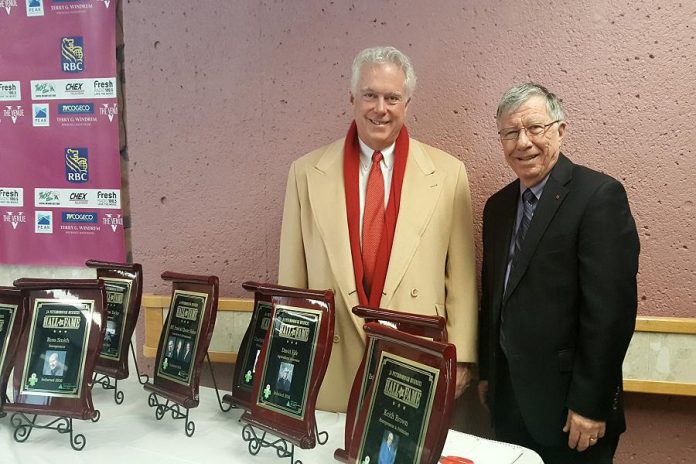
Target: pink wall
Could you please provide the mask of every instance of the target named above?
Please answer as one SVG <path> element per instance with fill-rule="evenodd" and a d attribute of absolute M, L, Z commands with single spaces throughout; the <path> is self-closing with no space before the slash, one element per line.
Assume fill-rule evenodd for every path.
<path fill-rule="evenodd" d="M 240 285 L 246 278 L 273 281 L 276 277 L 279 227 L 287 169 L 291 161 L 311 149 L 344 135 L 349 123 L 348 82 L 352 57 L 363 47 L 391 43 L 411 56 L 420 82 L 407 121 L 411 134 L 462 159 L 470 171 L 478 240 L 482 207 L 488 196 L 514 178 L 502 159 L 493 116 L 500 94 L 512 84 L 533 80 L 547 85 L 565 100 L 570 129 L 563 150 L 573 159 L 624 180 L 641 236 L 640 314 L 696 317 L 696 253 L 693 175 L 696 171 L 695 64 L 696 8 L 692 2 L 606 1 L 412 1 L 230 1 L 164 2 L 130 0 L 123 6 L 125 25 L 129 160 L 133 258 L 145 266 L 147 292 L 164 292 L 157 275 L 165 269 L 220 275 L 222 296 L 246 296 Z M 620 449 L 619 462 L 655 462 L 632 454 L 658 448 L 677 462 L 685 456 L 675 435 L 686 431 L 653 405 L 668 399 L 649 400 L 642 396 L 629 400 L 629 431 Z M 661 443 L 634 439 L 653 427 L 659 421 Z M 681 397 L 668 403 L 680 405 L 696 417 L 696 404 Z"/>

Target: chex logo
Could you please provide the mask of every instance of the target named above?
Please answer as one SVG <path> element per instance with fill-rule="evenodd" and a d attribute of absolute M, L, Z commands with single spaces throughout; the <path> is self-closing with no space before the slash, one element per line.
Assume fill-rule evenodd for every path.
<path fill-rule="evenodd" d="M 64 103 L 58 105 L 58 114 L 94 114 L 94 104 L 90 103 Z"/>
<path fill-rule="evenodd" d="M 0 101 L 17 101 L 21 100 L 20 81 L 0 81 Z"/>
<path fill-rule="evenodd" d="M 6 211 L 8 212 L 3 216 L 3 222 L 11 224 L 13 229 L 17 228 L 18 224 L 26 223 L 27 218 L 24 212 L 17 212 L 16 214 L 10 211 Z"/>
<path fill-rule="evenodd" d="M 65 159 L 66 181 L 73 183 L 84 183 L 89 180 L 88 169 L 88 148 L 65 148 Z"/>
<path fill-rule="evenodd" d="M 39 16 L 43 16 L 44 14 L 43 0 L 26 0 L 26 4 L 27 16 L 30 17 Z"/>
<path fill-rule="evenodd" d="M 61 66 L 63 72 L 74 73 L 78 73 L 84 71 L 84 40 L 82 36 L 77 36 L 73 37 L 63 37 L 61 43 Z"/>
<path fill-rule="evenodd" d="M 100 109 L 100 114 L 103 116 L 107 116 L 110 122 L 113 122 L 114 115 L 118 115 L 118 110 L 117 103 L 115 103 L 110 105 L 108 104 L 102 104 L 102 106 Z"/>
<path fill-rule="evenodd" d="M 0 206 L 12 206 L 23 207 L 23 188 L 16 188 L 0 187 Z"/>
<path fill-rule="evenodd" d="M 96 224 L 98 221 L 98 216 L 96 212 L 62 212 L 62 223 L 87 223 Z"/>
<path fill-rule="evenodd" d="M 123 227 L 123 219 L 121 214 L 108 214 L 108 212 L 102 220 L 104 225 L 108 225 L 111 226 L 112 231 L 115 232 L 119 226 Z"/>
<path fill-rule="evenodd" d="M 53 233 L 53 220 L 51 211 L 35 211 L 35 233 L 40 233 L 49 234 Z"/>
<path fill-rule="evenodd" d="M 50 127 L 49 114 L 49 104 L 32 104 L 33 124 L 34 127 Z"/>
<path fill-rule="evenodd" d="M 16 123 L 17 119 L 24 116 L 24 109 L 20 106 L 6 106 L 3 112 L 4 116 L 11 119 L 14 125 Z"/>
<path fill-rule="evenodd" d="M 12 7 L 17 7 L 17 0 L 0 0 L 0 8 L 4 8 L 7 13 L 7 15 L 10 15 Z"/>
<path fill-rule="evenodd" d="M 84 84 L 83 82 L 75 81 L 68 81 L 65 85 L 65 93 L 70 95 L 79 96 L 85 95 Z"/>

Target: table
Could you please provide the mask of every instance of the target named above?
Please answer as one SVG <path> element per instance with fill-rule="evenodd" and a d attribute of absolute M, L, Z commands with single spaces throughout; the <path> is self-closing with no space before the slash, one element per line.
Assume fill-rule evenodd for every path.
<path fill-rule="evenodd" d="M 85 435 L 86 445 L 82 451 L 74 451 L 69 445 L 69 437 L 50 430 L 33 430 L 25 443 L 16 443 L 13 437 L 14 429 L 10 422 L 11 413 L 0 420 L 0 464 L 54 464 L 58 463 L 91 464 L 138 464 L 148 462 L 174 464 L 219 464 L 223 462 L 246 464 L 264 464 L 269 463 L 290 464 L 289 458 L 278 459 L 272 449 L 262 449 L 257 456 L 251 456 L 241 437 L 240 409 L 224 413 L 219 409 L 214 389 L 201 387 L 199 407 L 190 410 L 189 417 L 195 422 L 196 430 L 190 439 L 184 433 L 184 420 L 172 420 L 168 414 L 160 422 L 154 418 L 154 410 L 147 405 L 148 392 L 133 377 L 118 383 L 125 396 L 123 404 L 115 405 L 112 391 L 103 390 L 98 384 L 93 391 L 93 401 L 102 414 L 99 422 L 73 420 L 75 432 Z M 450 430 L 443 455 L 460 455 L 474 460 L 476 464 L 544 464 L 538 455 L 532 451 L 513 445 L 488 440 Z M 316 415 L 319 430 L 329 432 L 329 443 L 311 450 L 296 449 L 295 459 L 300 459 L 303 464 L 332 464 L 334 450 L 343 446 L 345 414 L 319 411 Z M 45 423 L 49 416 L 39 416 L 39 423 Z"/>

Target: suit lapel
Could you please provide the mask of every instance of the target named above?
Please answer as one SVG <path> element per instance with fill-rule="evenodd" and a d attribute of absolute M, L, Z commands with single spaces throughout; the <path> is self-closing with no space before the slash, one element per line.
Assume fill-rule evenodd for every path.
<path fill-rule="evenodd" d="M 380 306 L 387 308 L 419 244 L 421 238 L 430 220 L 443 188 L 444 173 L 436 171 L 435 167 L 430 157 L 420 143 L 413 139 L 409 140 L 409 152 L 403 182 L 401 202 L 398 215 L 390 259 Z"/>
<path fill-rule="evenodd" d="M 566 185 L 572 179 L 572 163 L 560 153 L 559 158 L 552 170 L 535 211 L 526 234 L 515 265 L 510 274 L 503 303 L 505 303 L 520 281 L 526 270 L 544 233 L 566 196 L 569 190 Z"/>
<path fill-rule="evenodd" d="M 493 256 L 491 260 L 493 267 L 491 274 L 494 280 L 492 285 L 492 289 L 494 298 L 493 303 L 493 308 L 499 309 L 505 287 L 505 277 L 508 262 L 510 246 L 514 229 L 516 218 L 519 193 L 519 179 L 506 187 L 502 193 L 500 204 L 496 211 L 492 213 L 494 222 L 487 228 L 493 236 L 490 243 L 499 244 L 501 245 L 493 247 Z"/>
<path fill-rule="evenodd" d="M 333 276 L 339 287 L 333 290 L 340 291 L 349 310 L 358 303 L 348 229 L 342 162 L 343 158 L 343 138 L 330 146 L 308 174 L 308 193 L 312 211 L 327 254 Z"/>

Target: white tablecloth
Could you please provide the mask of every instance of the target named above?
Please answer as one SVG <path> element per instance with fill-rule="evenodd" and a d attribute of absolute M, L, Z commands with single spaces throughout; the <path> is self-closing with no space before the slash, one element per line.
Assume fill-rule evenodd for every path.
<path fill-rule="evenodd" d="M 148 394 L 133 377 L 118 383 L 126 396 L 122 405 L 116 405 L 113 400 L 113 391 L 107 391 L 96 385 L 93 391 L 94 406 L 101 411 L 101 419 L 97 422 L 74 420 L 75 433 L 84 434 L 87 446 L 81 451 L 74 451 L 69 445 L 69 437 L 50 430 L 34 429 L 26 442 L 16 443 L 13 437 L 14 430 L 10 422 L 11 413 L 0 420 L 0 464 L 61 464 L 65 463 L 86 464 L 137 464 L 147 462 L 173 464 L 218 464 L 222 462 L 259 464 L 264 463 L 290 464 L 289 458 L 278 459 L 272 449 L 262 449 L 257 456 L 251 456 L 241 436 L 242 425 L 238 421 L 241 413 L 238 409 L 225 413 L 220 411 L 213 389 L 202 387 L 200 406 L 190 410 L 190 417 L 195 423 L 195 434 L 189 438 L 184 433 L 184 420 L 172 420 L 168 414 L 160 422 L 154 418 L 154 410 L 147 405 Z M 488 440 L 450 430 L 443 455 L 460 455 L 474 460 L 475 464 L 544 464 L 535 452 L 512 445 Z M 318 428 L 329 433 L 329 443 L 311 450 L 296 449 L 295 458 L 306 464 L 331 464 L 334 450 L 343 445 L 345 414 L 317 412 Z M 38 423 L 45 423 L 49 416 L 39 416 Z"/>

